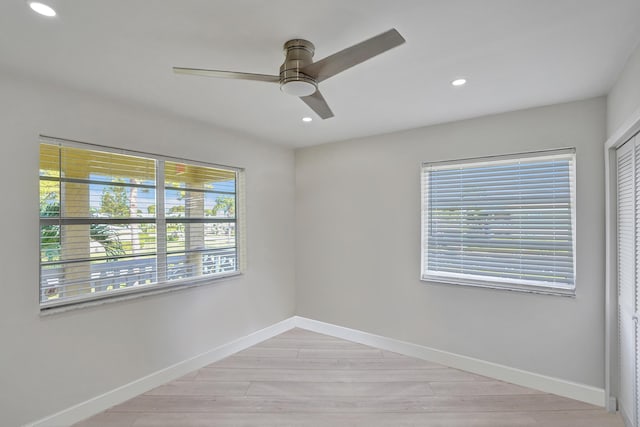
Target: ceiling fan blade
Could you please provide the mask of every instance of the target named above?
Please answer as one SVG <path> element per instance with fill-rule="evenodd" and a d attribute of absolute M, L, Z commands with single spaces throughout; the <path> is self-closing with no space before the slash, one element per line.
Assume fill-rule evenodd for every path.
<path fill-rule="evenodd" d="M 195 75 L 200 76 L 221 78 L 236 79 L 271 82 L 279 83 L 279 76 L 275 75 L 270 75 L 247 73 L 227 71 L 213 70 L 189 68 L 173 67 L 174 73 L 181 74 Z"/>
<path fill-rule="evenodd" d="M 300 99 L 308 105 L 319 117 L 323 119 L 327 119 L 333 117 L 334 115 L 327 103 L 322 95 L 318 89 L 313 94 L 305 97 L 300 97 Z"/>
<path fill-rule="evenodd" d="M 405 40 L 396 29 L 391 30 L 352 46 L 304 67 L 300 71 L 315 78 L 319 82 L 327 79 L 343 71 L 404 43 Z"/>

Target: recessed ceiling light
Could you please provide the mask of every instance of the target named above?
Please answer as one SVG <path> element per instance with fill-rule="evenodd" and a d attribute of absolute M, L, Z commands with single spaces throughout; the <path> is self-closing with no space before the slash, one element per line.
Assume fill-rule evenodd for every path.
<path fill-rule="evenodd" d="M 313 119 L 310 117 L 303 117 L 302 120 L 304 122 L 311 122 Z"/>
<path fill-rule="evenodd" d="M 459 78 L 452 81 L 451 80 L 451 85 L 454 86 L 462 86 L 466 84 L 467 82 L 468 81 L 464 78 Z"/>
<path fill-rule="evenodd" d="M 30 2 L 29 5 L 32 10 L 44 16 L 51 17 L 57 16 L 56 15 L 56 13 L 54 9 L 47 5 L 39 2 Z"/>

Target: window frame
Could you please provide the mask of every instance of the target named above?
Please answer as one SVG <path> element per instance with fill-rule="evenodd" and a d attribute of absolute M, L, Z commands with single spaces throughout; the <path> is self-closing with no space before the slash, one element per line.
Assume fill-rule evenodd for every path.
<path fill-rule="evenodd" d="M 575 297 L 577 280 L 576 223 L 577 173 L 576 148 L 561 148 L 546 150 L 510 154 L 427 162 L 422 162 L 420 171 L 421 189 L 420 195 L 421 199 L 421 269 L 420 280 L 426 282 L 447 284 L 531 293 Z M 476 165 L 480 163 L 495 164 L 501 161 L 536 159 L 556 156 L 568 156 L 571 160 L 569 174 L 570 197 L 573 273 L 573 285 L 531 283 L 526 280 L 511 279 L 497 276 L 475 276 L 462 273 L 436 272 L 427 269 L 429 244 L 428 237 L 429 215 L 428 172 L 429 168 L 433 166 L 466 165 Z"/>
<path fill-rule="evenodd" d="M 224 165 L 146 152 L 40 135 L 38 139 L 38 146 L 45 144 L 138 157 L 155 161 L 156 216 L 152 223 L 156 226 L 156 250 L 153 256 L 157 268 L 162 261 L 167 270 L 166 258 L 169 252 L 166 242 L 166 229 L 167 219 L 164 211 L 166 207 L 165 196 L 167 182 L 165 178 L 165 162 L 176 162 L 191 166 L 197 166 L 227 171 L 235 173 L 235 214 L 232 220 L 235 224 L 235 257 L 236 267 L 234 271 L 169 280 L 166 279 L 166 271 L 157 272 L 157 281 L 153 283 L 129 287 L 97 293 L 89 293 L 57 300 L 42 301 L 42 283 L 41 232 L 38 233 L 38 302 L 41 313 L 50 312 L 123 300 L 210 284 L 244 274 L 246 265 L 244 228 L 245 220 L 244 202 L 245 184 L 245 168 Z M 38 216 L 38 230 L 42 225 L 42 217 Z M 131 223 L 140 223 L 133 218 Z M 161 226 L 165 230 L 161 235 Z M 164 246 L 159 242 L 164 239 Z M 185 248 L 185 253 L 189 251 Z"/>

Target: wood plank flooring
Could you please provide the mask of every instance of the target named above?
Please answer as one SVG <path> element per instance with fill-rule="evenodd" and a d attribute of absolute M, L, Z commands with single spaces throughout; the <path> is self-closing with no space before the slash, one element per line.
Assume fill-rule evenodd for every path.
<path fill-rule="evenodd" d="M 247 426 L 276 427 L 311 426 L 490 427 L 624 427 L 621 419 L 598 408 L 584 403 L 502 382 L 432 363 L 299 329 L 294 329 L 123 403 L 75 425 L 79 427 L 170 427 Z"/>

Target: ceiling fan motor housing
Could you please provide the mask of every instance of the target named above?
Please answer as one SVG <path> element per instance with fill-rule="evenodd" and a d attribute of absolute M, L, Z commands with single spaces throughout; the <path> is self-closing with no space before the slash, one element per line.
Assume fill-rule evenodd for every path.
<path fill-rule="evenodd" d="M 288 40 L 284 45 L 285 60 L 280 69 L 280 85 L 283 92 L 297 96 L 308 96 L 314 93 L 317 89 L 317 81 L 312 77 L 300 71 L 303 67 L 313 63 L 313 57 L 315 49 L 313 44 L 307 40 L 299 39 Z"/>

